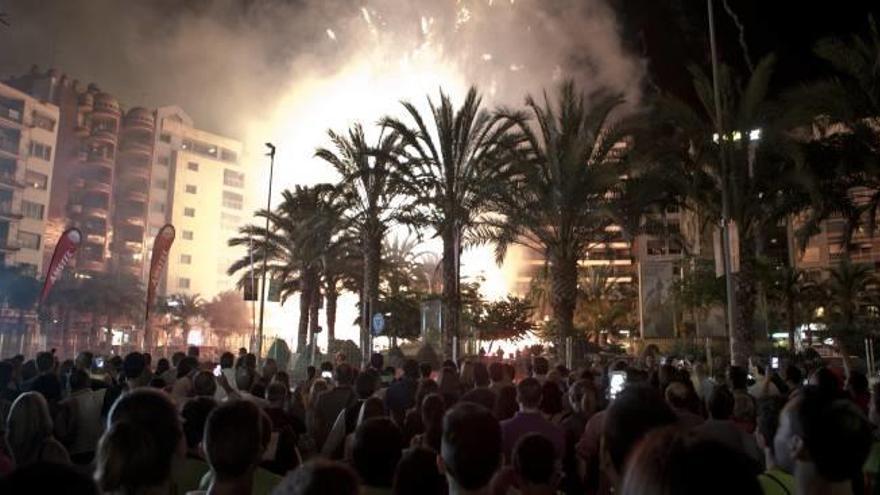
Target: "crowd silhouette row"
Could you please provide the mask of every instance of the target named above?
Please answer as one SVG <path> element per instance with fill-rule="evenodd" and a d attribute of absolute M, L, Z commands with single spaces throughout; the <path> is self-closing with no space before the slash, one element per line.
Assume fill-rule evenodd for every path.
<path fill-rule="evenodd" d="M 437 366 L 408 359 L 391 368 L 378 353 L 361 370 L 340 356 L 295 378 L 270 358 L 261 363 L 244 349 L 220 356 L 219 364 L 200 359 L 197 347 L 154 362 L 148 353 L 103 358 L 82 351 L 74 360 L 59 361 L 53 352 L 41 352 L 31 360 L 19 355 L 0 362 L 0 404 L 4 441 L 0 447 L 0 493 L 145 494 L 527 494 L 746 494 L 879 493 L 880 445 L 877 434 L 880 388 L 857 369 L 829 367 L 816 355 L 798 355 L 773 368 L 756 356 L 746 369 L 648 354 L 638 362 L 598 358 L 582 369 L 569 370 L 540 357 L 509 363 L 479 359 Z"/>

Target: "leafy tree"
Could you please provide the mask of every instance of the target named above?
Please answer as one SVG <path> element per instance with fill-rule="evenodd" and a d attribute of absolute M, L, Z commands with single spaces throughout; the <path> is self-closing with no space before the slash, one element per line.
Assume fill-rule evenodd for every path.
<path fill-rule="evenodd" d="M 509 296 L 505 299 L 491 302 L 485 304 L 483 313 L 476 318 L 475 324 L 479 332 L 480 339 L 489 341 L 506 340 L 517 342 L 521 340 L 536 328 L 531 319 L 534 309 L 526 299 Z M 487 352 L 491 352 L 491 346 Z"/>
<path fill-rule="evenodd" d="M 441 91 L 439 107 L 428 97 L 431 121 L 427 121 L 412 103 L 402 103 L 409 122 L 393 117 L 384 117 L 380 123 L 400 135 L 402 149 L 399 154 L 401 184 L 405 185 L 407 194 L 414 197 L 418 215 L 411 220 L 415 225 L 432 227 L 443 242 L 442 270 L 443 282 L 443 326 L 444 352 L 447 356 L 452 355 L 452 337 L 459 334 L 461 300 L 458 261 L 465 234 L 487 209 L 487 191 L 490 184 L 503 179 L 500 158 L 511 145 L 509 132 L 514 123 L 497 119 L 481 108 L 482 101 L 475 88 L 471 88 L 460 107 L 456 110 L 451 99 Z"/>
<path fill-rule="evenodd" d="M 249 333 L 252 329 L 252 323 L 248 306 L 244 300 L 241 293 L 234 291 L 227 291 L 219 294 L 203 305 L 204 316 L 210 324 L 215 333 L 225 336 Z"/>
<path fill-rule="evenodd" d="M 575 322 L 578 327 L 584 329 L 588 339 L 594 337 L 597 345 L 603 343 L 603 335 L 614 334 L 620 330 L 631 329 L 638 325 L 637 304 L 638 299 L 637 288 L 631 283 L 618 281 L 610 267 L 606 266 L 596 266 L 583 269 L 579 278 L 578 290 L 579 294 L 575 317 Z"/>
<path fill-rule="evenodd" d="M 688 313 L 696 326 L 701 319 L 705 318 L 710 308 L 723 305 L 725 301 L 725 290 L 723 278 L 716 277 L 713 260 L 693 257 L 683 260 L 682 277 L 676 279 L 671 290 L 672 300 L 678 310 L 684 313 Z"/>

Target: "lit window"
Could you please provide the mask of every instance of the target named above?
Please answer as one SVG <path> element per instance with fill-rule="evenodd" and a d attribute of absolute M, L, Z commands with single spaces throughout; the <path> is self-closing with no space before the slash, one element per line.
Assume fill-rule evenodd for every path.
<path fill-rule="evenodd" d="M 192 261 L 192 259 L 191 255 L 187 254 L 181 254 L 180 257 L 180 263 L 189 265 Z"/>
<path fill-rule="evenodd" d="M 198 172 L 199 168 L 199 164 L 196 162 L 188 162 L 188 169 L 192 171 Z"/>
<path fill-rule="evenodd" d="M 193 240 L 193 232 L 191 231 L 185 230 L 182 232 L 182 236 L 184 240 Z"/>
<path fill-rule="evenodd" d="M 192 194 L 196 194 L 197 192 L 197 187 L 194 185 L 186 185 L 185 190 L 186 193 Z"/>
<path fill-rule="evenodd" d="M 178 287 L 182 289 L 189 289 L 190 287 L 190 279 L 188 278 L 180 277 L 178 280 Z"/>
<path fill-rule="evenodd" d="M 184 208 L 184 216 L 189 217 L 194 217 L 195 215 L 195 209 L 193 208 Z"/>
<path fill-rule="evenodd" d="M 48 177 L 47 175 L 30 170 L 26 170 L 25 179 L 25 183 L 29 186 L 35 189 L 46 190 L 48 185 Z"/>

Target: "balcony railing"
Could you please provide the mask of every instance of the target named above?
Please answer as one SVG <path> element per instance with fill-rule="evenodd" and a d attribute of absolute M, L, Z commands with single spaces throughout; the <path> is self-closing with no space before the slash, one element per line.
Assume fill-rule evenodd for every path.
<path fill-rule="evenodd" d="M 14 171 L 0 170 L 0 184 L 3 184 L 14 187 L 22 187 L 22 184 L 16 180 Z"/>
<path fill-rule="evenodd" d="M 4 202 L 0 202 L 0 216 L 7 218 L 14 219 L 22 219 L 22 214 L 13 210 L 12 202 L 6 201 Z"/>
<path fill-rule="evenodd" d="M 8 139 L 0 135 L 0 150 L 17 156 L 19 153 L 19 143 Z"/>

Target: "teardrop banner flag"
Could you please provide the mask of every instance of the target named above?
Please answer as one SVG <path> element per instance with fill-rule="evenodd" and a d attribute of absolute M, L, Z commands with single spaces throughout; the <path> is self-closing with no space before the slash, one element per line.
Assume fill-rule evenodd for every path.
<path fill-rule="evenodd" d="M 63 232 L 57 243 L 49 266 L 46 275 L 38 303 L 42 304 L 48 295 L 51 289 L 54 285 L 61 277 L 65 268 L 73 258 L 82 240 L 82 234 L 77 228 L 70 228 Z"/>
<path fill-rule="evenodd" d="M 145 316 L 146 321 L 149 321 L 149 316 L 150 308 L 153 302 L 160 279 L 163 270 L 167 264 L 170 248 L 174 241 L 176 234 L 175 228 L 170 224 L 166 224 L 158 232 L 154 242 L 152 251 L 149 275 Z"/>

